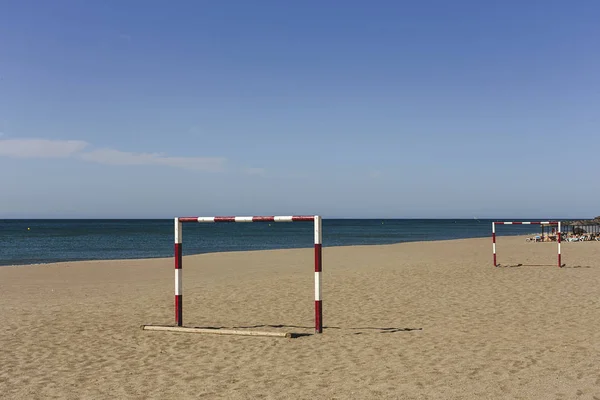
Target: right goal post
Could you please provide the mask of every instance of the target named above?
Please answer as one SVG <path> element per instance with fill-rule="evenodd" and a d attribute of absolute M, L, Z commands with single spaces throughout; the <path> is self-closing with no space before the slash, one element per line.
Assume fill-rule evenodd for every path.
<path fill-rule="evenodd" d="M 498 265 L 497 261 L 496 244 L 496 225 L 538 225 L 557 226 L 557 252 L 558 268 L 562 267 L 561 258 L 561 221 L 534 221 L 530 222 L 516 221 L 509 222 L 503 221 L 497 221 L 492 223 L 492 231 L 493 253 L 493 263 L 496 268 Z"/>

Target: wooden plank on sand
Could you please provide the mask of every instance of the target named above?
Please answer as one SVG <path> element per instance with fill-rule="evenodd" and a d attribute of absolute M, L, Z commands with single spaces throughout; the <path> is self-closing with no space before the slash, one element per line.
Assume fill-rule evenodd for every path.
<path fill-rule="evenodd" d="M 202 333 L 213 334 L 232 335 L 255 336 L 284 337 L 289 338 L 293 337 L 292 333 L 286 332 L 251 331 L 239 330 L 221 329 L 199 328 L 188 327 L 170 326 L 144 325 L 142 326 L 142 330 L 163 331 L 183 332 L 192 333 Z"/>

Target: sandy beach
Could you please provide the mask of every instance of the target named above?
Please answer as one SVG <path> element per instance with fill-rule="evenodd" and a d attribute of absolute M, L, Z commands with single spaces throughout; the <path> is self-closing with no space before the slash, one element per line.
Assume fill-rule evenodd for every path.
<path fill-rule="evenodd" d="M 563 269 L 556 266 L 556 243 L 526 243 L 524 237 L 499 237 L 498 260 L 504 267 L 493 268 L 490 238 L 359 247 L 323 247 L 323 302 L 324 334 L 291 338 L 254 337 L 142 331 L 141 324 L 173 324 L 173 259 L 78 262 L 0 268 L 0 399 L 221 399 L 600 399 L 600 242 L 563 243 Z M 195 255 L 184 257 L 184 325 L 283 332 L 313 333 L 313 252 L 309 249 Z"/>

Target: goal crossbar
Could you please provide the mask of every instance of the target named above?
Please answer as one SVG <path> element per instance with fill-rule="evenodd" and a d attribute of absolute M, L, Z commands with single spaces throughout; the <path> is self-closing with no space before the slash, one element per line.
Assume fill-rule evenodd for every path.
<path fill-rule="evenodd" d="M 496 268 L 498 266 L 497 262 L 496 243 L 496 225 L 538 225 L 557 226 L 557 253 L 558 267 L 562 267 L 561 260 L 561 221 L 532 221 L 528 222 L 522 221 L 496 221 L 492 223 L 492 231 L 493 253 L 493 263 Z"/>
<path fill-rule="evenodd" d="M 314 215 L 316 216 L 226 216 L 204 217 L 178 217 L 174 218 L 175 258 L 175 321 L 177 326 L 183 326 L 182 266 L 182 224 L 195 222 L 200 223 L 241 222 L 314 222 L 314 275 L 315 297 L 314 301 L 315 309 L 315 333 L 322 333 L 323 328 L 322 313 L 321 278 L 322 266 L 322 216 Z"/>

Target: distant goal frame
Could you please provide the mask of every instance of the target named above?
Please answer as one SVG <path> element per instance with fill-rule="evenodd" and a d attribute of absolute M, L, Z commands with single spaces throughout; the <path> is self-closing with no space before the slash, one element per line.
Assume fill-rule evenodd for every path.
<path fill-rule="evenodd" d="M 559 268 L 563 267 L 561 259 L 561 221 L 493 221 L 492 224 L 492 241 L 493 259 L 493 263 L 494 267 L 498 267 L 497 259 L 496 242 L 496 225 L 540 225 L 557 226 L 557 263 Z"/>
<path fill-rule="evenodd" d="M 226 216 L 204 217 L 174 217 L 174 256 L 175 278 L 175 327 L 170 330 L 177 331 L 184 331 L 184 329 L 190 331 L 195 328 L 183 328 L 183 282 L 182 278 L 183 256 L 182 248 L 183 228 L 183 223 L 237 223 L 266 222 L 278 223 L 281 222 L 313 222 L 314 227 L 314 317 L 315 333 L 320 334 L 323 332 L 323 317 L 321 277 L 322 273 L 322 217 L 319 215 L 299 215 L 295 216 Z M 256 335 L 269 336 L 274 336 L 274 332 L 257 332 Z M 241 332 L 235 331 L 239 334 L 250 334 L 250 332 Z M 289 337 L 289 333 L 280 335 Z M 199 332 L 207 330 L 195 329 Z"/>

